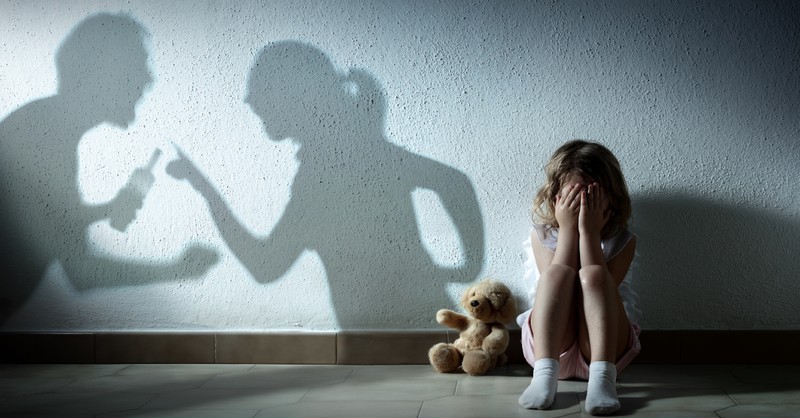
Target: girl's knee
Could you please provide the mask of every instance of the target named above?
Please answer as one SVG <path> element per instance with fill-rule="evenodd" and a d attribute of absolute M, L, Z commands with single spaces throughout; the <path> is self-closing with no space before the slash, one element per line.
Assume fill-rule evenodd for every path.
<path fill-rule="evenodd" d="M 577 272 L 571 267 L 567 265 L 563 264 L 552 264 L 547 267 L 541 277 L 553 280 L 573 279 L 577 276 Z"/>
<path fill-rule="evenodd" d="M 578 273 L 580 280 L 583 290 L 604 289 L 609 286 L 609 284 L 613 282 L 613 279 L 605 267 L 598 265 L 589 265 L 591 266 L 586 266 L 580 269 Z"/>
<path fill-rule="evenodd" d="M 564 264 L 551 264 L 542 274 L 539 278 L 539 283 L 537 286 L 537 291 L 545 289 L 554 289 L 552 290 L 571 288 L 579 274 L 573 268 Z"/>

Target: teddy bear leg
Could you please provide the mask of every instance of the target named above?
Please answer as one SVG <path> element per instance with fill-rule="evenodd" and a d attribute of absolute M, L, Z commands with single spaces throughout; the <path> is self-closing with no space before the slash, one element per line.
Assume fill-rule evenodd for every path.
<path fill-rule="evenodd" d="M 457 349 L 452 344 L 438 343 L 429 350 L 429 361 L 435 370 L 441 373 L 446 373 L 455 371 L 460 365 L 461 356 Z"/>
<path fill-rule="evenodd" d="M 497 356 L 496 367 L 504 366 L 507 362 L 508 361 L 508 357 L 506 353 L 502 353 Z"/>
<path fill-rule="evenodd" d="M 495 366 L 496 359 L 483 350 L 472 350 L 464 354 L 464 358 L 462 362 L 462 368 L 467 374 L 475 376 L 485 374 Z"/>

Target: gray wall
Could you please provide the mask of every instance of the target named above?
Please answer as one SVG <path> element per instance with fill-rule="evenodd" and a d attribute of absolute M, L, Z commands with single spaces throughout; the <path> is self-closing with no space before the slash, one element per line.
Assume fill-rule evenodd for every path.
<path fill-rule="evenodd" d="M 92 2 L 2 1 L 0 5 L 0 184 L 2 188 L 2 330 L 201 329 L 437 329 L 435 310 L 453 306 L 465 286 L 487 275 L 502 280 L 523 296 L 521 245 L 530 227 L 529 207 L 547 157 L 562 141 L 577 137 L 603 142 L 620 157 L 635 205 L 632 229 L 640 236 L 634 287 L 640 294 L 644 329 L 796 329 L 800 324 L 799 112 L 800 108 L 800 10 L 796 2 L 700 2 L 694 1 L 566 2 L 274 2 Z M 136 206 L 123 189 L 134 169 L 147 163 L 156 148 L 163 152 L 153 168 L 154 182 L 132 224 L 121 231 L 110 226 L 108 217 L 121 218 Z M 65 41 L 90 18 L 102 28 L 77 46 Z M 149 71 L 137 54 L 139 29 L 146 31 Z M 102 12 L 127 15 L 126 24 Z M 57 72 L 57 51 L 65 61 Z"/>

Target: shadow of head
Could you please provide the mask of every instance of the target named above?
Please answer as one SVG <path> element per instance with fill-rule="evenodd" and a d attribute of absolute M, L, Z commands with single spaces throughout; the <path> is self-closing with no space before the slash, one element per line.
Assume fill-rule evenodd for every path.
<path fill-rule="evenodd" d="M 352 139 L 376 136 L 362 133 L 382 134 L 385 105 L 385 96 L 377 81 L 368 73 L 362 70 L 354 69 L 344 72 L 337 69 L 326 54 L 314 46 L 297 41 L 281 41 L 271 43 L 262 49 L 257 56 L 248 76 L 248 92 L 245 101 L 256 115 L 262 120 L 266 134 L 275 141 L 291 138 L 305 144 L 312 140 L 347 132 Z"/>
<path fill-rule="evenodd" d="M 148 64 L 147 42 L 150 36 L 145 28 L 131 17 L 104 13 L 91 16 L 80 23 L 69 33 L 56 52 L 56 63 L 58 74 L 58 90 L 60 95 L 70 97 L 82 105 L 88 114 L 102 116 L 102 120 L 126 128 L 135 118 L 135 107 L 153 80 Z"/>
<path fill-rule="evenodd" d="M 800 313 L 796 300 L 800 293 L 800 281 L 796 280 L 800 267 L 800 258 L 793 256 L 800 241 L 800 221 L 770 210 L 716 201 L 679 192 L 656 196 L 634 197 L 634 227 L 638 237 L 638 265 L 635 275 L 635 285 L 646 310 L 671 310 L 681 327 L 692 326 L 732 328 L 768 326 L 780 326 L 780 322 Z"/>

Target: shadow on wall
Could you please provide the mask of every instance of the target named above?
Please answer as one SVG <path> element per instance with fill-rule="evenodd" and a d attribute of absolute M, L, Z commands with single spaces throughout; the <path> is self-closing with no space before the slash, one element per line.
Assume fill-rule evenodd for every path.
<path fill-rule="evenodd" d="M 194 246 L 171 262 L 160 264 L 147 260 L 137 262 L 108 259 L 93 253 L 87 240 L 86 231 L 89 224 L 106 219 L 121 230 L 134 219 L 136 211 L 142 204 L 142 198 L 130 189 L 123 189 L 112 201 L 99 205 L 88 205 L 82 200 L 78 184 L 78 146 L 83 134 L 98 125 L 108 123 L 125 128 L 135 119 L 135 107 L 153 80 L 148 67 L 147 32 L 138 22 L 124 15 L 99 14 L 86 19 L 73 29 L 56 52 L 59 88 L 56 95 L 31 102 L 16 110 L 0 123 L 0 259 L 0 324 L 20 308 L 31 295 L 51 263 L 59 262 L 73 286 L 79 289 L 145 284 L 202 275 L 216 262 L 217 254 L 208 249 Z"/>
<path fill-rule="evenodd" d="M 385 95 L 377 81 L 363 70 L 338 71 L 322 51 L 301 42 L 284 41 L 269 44 L 260 52 L 249 74 L 247 104 L 262 121 L 265 133 L 272 141 L 293 140 L 299 147 L 297 155 L 300 165 L 291 189 L 291 199 L 273 230 L 265 237 L 255 236 L 240 223 L 219 193 L 186 156 L 169 164 L 166 171 L 175 177 L 187 180 L 206 200 L 221 235 L 233 253 L 257 281 L 264 283 L 276 280 L 285 274 L 306 249 L 315 251 L 323 262 L 338 323 L 342 329 L 383 328 L 388 323 L 397 328 L 416 328 L 432 323 L 436 310 L 452 304 L 447 292 L 448 282 L 472 282 L 481 271 L 484 257 L 483 222 L 475 191 L 468 177 L 453 168 L 408 151 L 389 142 L 384 135 Z M 412 202 L 412 192 L 417 188 L 430 190 L 438 194 L 459 235 L 464 253 L 461 266 L 450 268 L 436 265 L 422 244 Z M 236 149 L 229 144 L 220 144 L 221 148 Z"/>
<path fill-rule="evenodd" d="M 660 317 L 676 318 L 673 324 L 657 324 L 656 328 L 693 329 L 694 324 L 711 324 L 718 329 L 781 328 L 794 325 L 800 315 L 800 306 L 796 303 L 800 295 L 800 257 L 786 252 L 800 240 L 800 220 L 773 213 L 766 209 L 751 208 L 724 203 L 676 192 L 653 197 L 633 198 L 635 230 L 639 236 L 638 265 L 635 275 L 635 285 L 645 312 L 645 327 L 652 326 L 646 323 L 647 310 L 665 311 Z"/>

